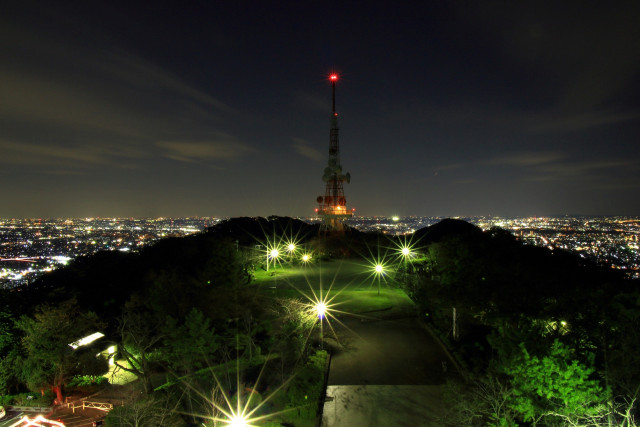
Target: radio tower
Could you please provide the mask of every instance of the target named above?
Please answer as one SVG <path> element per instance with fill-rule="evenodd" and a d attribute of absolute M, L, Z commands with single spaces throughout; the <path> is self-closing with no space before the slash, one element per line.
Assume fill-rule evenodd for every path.
<path fill-rule="evenodd" d="M 344 194 L 343 187 L 344 182 L 350 183 L 350 173 L 343 174 L 340 162 L 339 149 L 339 139 L 338 116 L 335 107 L 335 92 L 338 75 L 333 73 L 329 76 L 332 86 L 332 112 L 330 134 L 328 165 L 325 167 L 322 179 L 326 184 L 325 195 L 317 197 L 318 207 L 316 210 L 323 221 L 323 229 L 330 231 L 340 232 L 344 231 L 344 226 L 343 221 L 352 216 L 352 212 L 347 210 L 346 203 L 346 198 Z"/>

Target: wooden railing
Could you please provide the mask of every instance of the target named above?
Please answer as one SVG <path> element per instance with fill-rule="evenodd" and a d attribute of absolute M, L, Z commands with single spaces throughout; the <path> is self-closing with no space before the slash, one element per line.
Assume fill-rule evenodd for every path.
<path fill-rule="evenodd" d="M 106 412 L 113 409 L 113 404 L 109 403 L 101 402 L 92 402 L 84 400 L 80 402 L 72 402 L 67 404 L 67 407 L 72 409 L 72 412 L 75 413 L 75 408 L 82 408 L 82 410 L 91 408 L 101 410 Z"/>

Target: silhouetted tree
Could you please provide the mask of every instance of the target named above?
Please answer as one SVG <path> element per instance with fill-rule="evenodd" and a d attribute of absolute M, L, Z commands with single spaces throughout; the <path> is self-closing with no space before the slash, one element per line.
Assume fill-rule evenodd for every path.
<path fill-rule="evenodd" d="M 149 394 L 152 390 L 150 378 L 153 373 L 154 364 L 152 358 L 153 351 L 157 350 L 165 336 L 160 319 L 152 312 L 138 299 L 134 297 L 126 304 L 118 325 L 118 356 L 124 359 L 124 363 L 117 357 L 115 361 L 116 366 L 135 375 L 143 385 L 145 393 Z"/>
<path fill-rule="evenodd" d="M 70 344 L 92 333 L 100 331 L 104 325 L 98 319 L 94 313 L 81 311 L 73 299 L 58 306 L 41 306 L 33 317 L 24 316 L 17 322 L 17 326 L 24 334 L 22 341 L 26 355 L 23 367 L 24 378 L 31 389 L 42 389 L 51 386 L 56 394 L 58 403 L 63 403 L 63 387 L 67 379 L 76 374 L 100 375 L 108 370 L 107 362 L 103 358 L 102 363 L 95 363 L 95 351 L 87 353 L 83 347 L 73 349 Z"/>

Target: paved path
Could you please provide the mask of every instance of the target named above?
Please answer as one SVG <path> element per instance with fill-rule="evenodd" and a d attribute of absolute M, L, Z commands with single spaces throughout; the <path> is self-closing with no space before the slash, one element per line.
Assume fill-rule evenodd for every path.
<path fill-rule="evenodd" d="M 334 350 L 329 378 L 329 385 L 364 385 L 368 384 L 385 385 L 435 385 L 444 383 L 446 378 L 443 369 L 443 361 L 449 366 L 448 358 L 440 346 L 422 327 L 413 317 L 396 320 L 364 321 L 355 318 L 343 322 L 349 330 L 341 329 L 338 336 L 340 346 Z"/>
<path fill-rule="evenodd" d="M 346 328 L 339 328 L 338 341 L 331 363 L 327 393 L 323 416 L 323 427 L 348 426 L 352 427 L 389 426 L 439 426 L 438 420 L 443 412 L 441 392 L 447 377 L 456 375 L 447 356 L 438 342 L 433 339 L 413 317 L 397 320 L 363 321 L 354 318 L 344 321 Z"/>
<path fill-rule="evenodd" d="M 325 402 L 323 416 L 323 427 L 345 426 L 352 427 L 385 427 L 389 426 L 400 427 L 433 427 L 443 425 L 439 420 L 442 410 L 441 391 L 442 386 L 434 385 L 369 385 L 365 386 L 328 386 L 327 391 L 327 396 L 331 396 L 331 400 Z"/>

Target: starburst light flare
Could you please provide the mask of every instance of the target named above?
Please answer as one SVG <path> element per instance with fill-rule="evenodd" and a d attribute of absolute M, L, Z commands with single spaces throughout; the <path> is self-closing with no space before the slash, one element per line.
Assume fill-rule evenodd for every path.
<path fill-rule="evenodd" d="M 407 238 L 407 236 L 402 236 L 397 238 L 399 240 L 392 240 L 392 242 L 397 258 L 401 259 L 405 262 L 410 259 L 418 257 L 417 248 L 417 242 L 413 242 L 413 237 Z"/>
<path fill-rule="evenodd" d="M 206 401 L 211 408 L 211 412 L 204 414 L 182 412 L 187 415 L 205 420 L 201 425 L 205 427 L 211 426 L 210 422 L 217 426 L 238 427 L 258 427 L 263 425 L 263 421 L 274 418 L 297 409 L 298 408 L 287 408 L 277 411 L 265 413 L 266 405 L 273 399 L 276 394 L 286 387 L 293 378 L 293 375 L 276 387 L 263 399 L 257 391 L 259 383 L 263 377 L 268 361 L 274 359 L 273 355 L 268 354 L 252 387 L 245 387 L 240 378 L 240 358 L 236 358 L 236 396 L 231 395 L 210 366 L 210 372 L 216 384 L 214 392 L 219 390 L 220 398 L 209 396 L 199 389 L 188 382 L 183 382 L 185 386 Z M 247 396 L 243 396 L 242 390 L 249 392 Z"/>
<path fill-rule="evenodd" d="M 275 246 L 267 246 L 266 255 L 267 267 L 267 271 L 269 271 L 270 262 L 271 263 L 275 266 L 275 264 L 278 260 L 280 254 L 280 250 L 279 247 Z"/>
<path fill-rule="evenodd" d="M 249 425 L 247 421 L 244 416 L 240 415 L 234 415 L 228 422 L 228 426 L 233 427 L 249 427 Z"/>
<path fill-rule="evenodd" d="M 325 316 L 325 312 L 326 314 L 327 307 L 324 302 L 320 302 L 315 305 L 315 308 L 318 316 L 318 318 L 323 319 Z"/>

